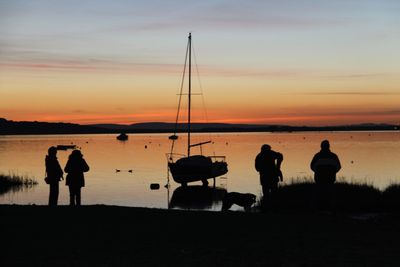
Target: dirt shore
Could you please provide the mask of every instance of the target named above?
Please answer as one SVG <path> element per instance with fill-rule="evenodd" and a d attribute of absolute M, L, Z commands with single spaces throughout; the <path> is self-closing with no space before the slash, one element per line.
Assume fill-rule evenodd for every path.
<path fill-rule="evenodd" d="M 0 266 L 240 266 L 400 266 L 399 226 L 400 216 L 384 214 L 368 216 L 360 216 L 345 214 L 284 212 L 274 213 L 217 212 L 166 210 L 109 206 L 85 206 L 78 208 L 62 207 L 0 205 L 0 233 L 2 246 L 0 260 Z"/>

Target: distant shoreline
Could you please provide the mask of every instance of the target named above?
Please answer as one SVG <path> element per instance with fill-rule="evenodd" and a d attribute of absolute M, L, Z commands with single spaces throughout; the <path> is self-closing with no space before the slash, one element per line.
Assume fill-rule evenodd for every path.
<path fill-rule="evenodd" d="M 128 125 L 109 124 L 83 125 L 68 123 L 29 122 L 16 122 L 0 118 L 0 135 L 38 135 L 77 134 L 117 134 L 122 132 L 132 134 L 175 133 L 175 123 L 170 123 L 155 122 L 149 123 L 140 123 Z M 277 125 L 263 125 L 241 124 L 209 123 L 193 123 L 191 126 L 191 132 L 198 133 L 240 133 L 263 132 L 280 133 L 303 132 L 326 132 L 371 131 L 400 131 L 400 126 L 391 124 L 364 124 L 354 125 L 332 126 L 299 126 Z M 187 131 L 187 124 L 178 124 L 176 132 L 181 133 Z"/>
<path fill-rule="evenodd" d="M 397 130 L 308 130 L 286 131 L 266 131 L 268 130 L 263 131 L 259 130 L 260 131 L 251 131 L 247 130 L 239 131 L 230 131 L 192 131 L 192 133 L 296 133 L 319 132 L 376 132 L 400 132 Z M 91 135 L 114 134 L 116 135 L 121 133 L 119 132 L 95 132 L 91 133 L 83 132 L 76 132 L 72 133 L 68 132 L 64 133 L 63 132 L 59 133 L 7 133 L 5 134 L 0 132 L 0 136 L 17 136 L 34 135 L 32 136 L 39 135 Z M 124 133 L 133 135 L 138 134 L 174 134 L 170 131 L 131 131 L 133 132 L 124 131 Z M 179 133 L 186 133 L 184 132 L 176 132 Z"/>

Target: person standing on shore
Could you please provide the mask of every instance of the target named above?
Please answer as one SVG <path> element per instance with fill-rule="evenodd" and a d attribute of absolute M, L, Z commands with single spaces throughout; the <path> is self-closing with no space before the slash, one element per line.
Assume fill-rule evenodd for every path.
<path fill-rule="evenodd" d="M 321 148 L 320 152 L 316 153 L 313 158 L 310 164 L 310 167 L 314 173 L 314 178 L 317 188 L 317 206 L 322 207 L 328 207 L 333 208 L 334 204 L 334 189 L 333 187 L 336 180 L 336 174 L 341 168 L 341 164 L 337 155 L 330 150 L 330 144 L 328 140 L 323 140 L 321 143 Z"/>
<path fill-rule="evenodd" d="M 336 173 L 341 169 L 341 165 L 338 156 L 330 150 L 330 144 L 328 140 L 323 140 L 321 143 L 321 148 L 320 152 L 316 153 L 313 158 L 311 162 L 310 166 L 314 173 L 314 179 L 316 184 L 333 185 L 336 180 Z"/>
<path fill-rule="evenodd" d="M 276 204 L 274 199 L 278 189 L 278 185 L 279 181 L 283 181 L 282 171 L 280 170 L 283 159 L 283 155 L 280 153 L 272 150 L 270 145 L 264 144 L 261 148 L 261 152 L 256 156 L 255 163 L 255 169 L 259 172 L 260 176 L 260 181 L 262 188 L 263 194 L 263 198 L 262 205 L 265 209 L 265 205 L 269 200 L 273 206 Z"/>
<path fill-rule="evenodd" d="M 81 188 L 85 186 L 84 173 L 89 171 L 89 167 L 84 158 L 80 150 L 74 150 L 69 157 L 68 161 L 64 169 L 67 174 L 66 179 L 66 185 L 69 186 L 70 198 L 70 206 L 81 206 Z"/>
<path fill-rule="evenodd" d="M 59 181 L 63 179 L 63 172 L 61 167 L 56 156 L 57 156 L 57 148 L 53 146 L 48 149 L 48 155 L 46 155 L 45 161 L 46 173 L 47 181 L 49 184 L 50 188 L 48 205 L 51 206 L 57 206 L 58 202 L 59 188 Z"/>

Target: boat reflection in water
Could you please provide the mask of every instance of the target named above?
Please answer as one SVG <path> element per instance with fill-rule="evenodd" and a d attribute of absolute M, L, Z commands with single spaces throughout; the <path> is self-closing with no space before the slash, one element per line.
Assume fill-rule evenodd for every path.
<path fill-rule="evenodd" d="M 203 186 L 204 185 L 195 185 L 191 186 L 182 186 L 175 189 L 169 203 L 169 208 L 189 209 L 212 210 L 220 210 L 222 206 L 222 202 L 227 190 L 223 188 Z"/>

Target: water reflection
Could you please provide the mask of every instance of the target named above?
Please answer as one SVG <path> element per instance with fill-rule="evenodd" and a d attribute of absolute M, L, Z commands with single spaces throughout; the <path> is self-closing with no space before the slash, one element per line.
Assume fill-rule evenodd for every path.
<path fill-rule="evenodd" d="M 169 208 L 192 209 L 217 209 L 219 210 L 222 205 L 222 201 L 228 190 L 218 187 L 209 187 L 201 185 L 193 185 L 191 186 L 182 186 L 175 189 L 172 195 L 171 199 L 169 203 Z"/>
<path fill-rule="evenodd" d="M 164 154 L 170 150 L 168 134 L 141 134 L 129 135 L 129 142 L 121 142 L 115 138 L 116 134 L 103 134 L 99 135 L 52 135 L 18 136 L 0 136 L 0 173 L 17 173 L 31 177 L 43 177 L 45 155 L 48 148 L 52 146 L 73 144 L 80 148 L 91 165 L 91 170 L 87 176 L 87 185 L 84 190 L 84 204 L 100 204 L 157 208 L 167 208 L 174 190 L 180 185 L 171 180 L 170 196 L 166 196 L 165 190 L 148 190 L 151 183 L 165 184 L 167 169 Z M 341 161 L 343 167 L 338 174 L 344 181 L 365 183 L 366 182 L 383 190 L 389 185 L 400 181 L 400 166 L 398 162 L 400 155 L 400 132 L 311 132 L 295 133 L 221 133 L 213 137 L 214 144 L 202 152 L 212 154 L 211 148 L 226 156 L 229 163 L 229 179 L 217 178 L 217 186 L 227 188 L 232 192 L 245 192 L 260 195 L 261 190 L 259 176 L 254 167 L 254 160 L 260 149 L 260 145 L 267 143 L 286 156 L 282 167 L 285 185 L 304 177 L 313 177 L 310 162 L 323 139 L 329 139 Z M 14 192 L 10 191 L 0 195 L 0 204 L 21 204 L 34 203 L 38 205 L 46 205 L 48 200 L 49 188 L 41 178 L 38 185 L 29 190 Z M 68 188 L 64 183 L 60 187 L 59 204 L 64 205 L 70 204 Z M 69 151 L 59 151 L 56 155 L 63 168 L 68 160 Z M 183 138 L 177 143 L 178 153 L 185 153 L 187 139 Z M 194 134 L 194 138 L 199 137 L 199 140 L 204 140 L 204 134 Z M 212 206 L 213 211 L 219 209 Z"/>
<path fill-rule="evenodd" d="M 0 195 L 2 195 L 8 193 L 12 193 L 25 192 L 31 189 L 38 184 L 36 182 L 32 182 L 23 184 L 11 185 L 5 185 L 0 182 Z"/>

